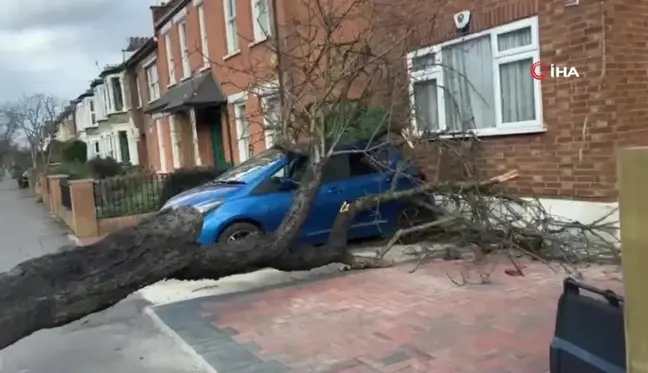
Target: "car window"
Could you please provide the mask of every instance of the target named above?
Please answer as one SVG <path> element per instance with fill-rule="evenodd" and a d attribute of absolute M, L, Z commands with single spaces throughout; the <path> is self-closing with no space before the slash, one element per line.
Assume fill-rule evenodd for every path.
<path fill-rule="evenodd" d="M 350 171 L 349 154 L 340 154 L 332 156 L 324 168 L 322 178 L 322 183 L 327 183 L 349 178 L 351 174 Z"/>
<path fill-rule="evenodd" d="M 280 169 L 271 176 L 274 178 L 289 178 L 295 181 L 300 181 L 304 173 L 307 166 L 307 157 L 300 157 L 294 159 Z"/>
<path fill-rule="evenodd" d="M 360 176 L 379 172 L 375 165 L 376 161 L 372 162 L 365 154 L 361 153 L 352 153 L 354 154 L 349 154 L 350 174 L 351 177 Z"/>
<path fill-rule="evenodd" d="M 233 182 L 246 183 L 252 180 L 269 167 L 280 159 L 285 156 L 285 153 L 277 149 L 271 149 L 254 156 L 225 172 L 215 179 L 216 182 Z"/>

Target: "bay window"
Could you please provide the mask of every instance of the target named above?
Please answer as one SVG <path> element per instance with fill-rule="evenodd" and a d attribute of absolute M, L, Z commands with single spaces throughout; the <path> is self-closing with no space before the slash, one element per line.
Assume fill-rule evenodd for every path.
<path fill-rule="evenodd" d="M 412 100 L 414 128 L 420 132 L 431 131 L 463 132 L 472 131 L 479 135 L 491 135 L 536 132 L 543 130 L 540 82 L 533 79 L 530 73 L 531 64 L 539 59 L 538 24 L 536 16 L 413 52 L 408 55 L 408 68 L 410 72 L 410 96 Z"/>
<path fill-rule="evenodd" d="M 237 132 L 238 139 L 239 161 L 242 162 L 248 159 L 250 156 L 251 150 L 250 152 L 249 130 L 249 124 L 245 114 L 246 110 L 246 106 L 244 102 L 238 102 L 233 105 L 234 109 L 234 114 Z"/>
<path fill-rule="evenodd" d="M 269 7 L 268 4 L 269 0 L 252 0 L 252 17 L 254 40 L 255 42 L 259 42 L 267 39 L 267 38 L 271 33 L 271 27 Z"/>

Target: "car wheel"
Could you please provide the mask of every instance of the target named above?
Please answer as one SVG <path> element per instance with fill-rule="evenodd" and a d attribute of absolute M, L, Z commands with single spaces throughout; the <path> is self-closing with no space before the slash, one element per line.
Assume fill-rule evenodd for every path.
<path fill-rule="evenodd" d="M 219 237 L 218 242 L 221 243 L 226 243 L 236 241 L 244 238 L 254 234 L 260 234 L 261 230 L 256 226 L 250 223 L 243 222 L 239 222 L 231 225 L 224 230 Z"/>

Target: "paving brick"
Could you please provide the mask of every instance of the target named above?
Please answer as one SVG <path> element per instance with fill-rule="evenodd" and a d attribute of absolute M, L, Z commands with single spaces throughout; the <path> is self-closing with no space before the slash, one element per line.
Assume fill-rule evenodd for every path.
<path fill-rule="evenodd" d="M 509 371 L 519 373 L 545 373 L 548 368 L 548 353 L 562 277 L 541 264 L 526 262 L 525 277 L 513 277 L 496 270 L 491 277 L 492 284 L 456 286 L 447 277 L 447 273 L 456 273 L 466 266 L 459 262 L 429 263 L 410 275 L 408 266 L 356 272 L 337 277 L 222 297 L 210 297 L 162 307 L 156 310 L 162 319 L 179 328 L 179 334 L 221 372 L 316 372 L 327 373 L 358 372 L 493 373 Z M 597 267 L 592 267 L 587 273 L 587 282 L 618 291 L 622 290 L 620 282 L 612 280 Z"/>

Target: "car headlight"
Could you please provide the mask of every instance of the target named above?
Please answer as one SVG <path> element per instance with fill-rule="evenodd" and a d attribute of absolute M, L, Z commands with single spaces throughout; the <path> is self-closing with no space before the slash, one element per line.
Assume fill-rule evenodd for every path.
<path fill-rule="evenodd" d="M 195 205 L 194 208 L 196 209 L 203 215 L 208 213 L 214 210 L 223 204 L 223 201 L 208 201 Z"/>

